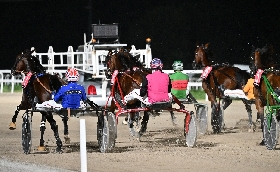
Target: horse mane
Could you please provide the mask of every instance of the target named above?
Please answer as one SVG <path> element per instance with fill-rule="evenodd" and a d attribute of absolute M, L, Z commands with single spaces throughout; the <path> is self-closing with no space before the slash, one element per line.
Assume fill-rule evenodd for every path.
<path fill-rule="evenodd" d="M 31 54 L 35 51 L 35 49 L 31 51 L 27 49 L 23 52 L 23 56 L 25 56 L 28 60 L 32 62 L 33 66 L 34 69 L 33 70 L 32 68 L 33 72 L 40 73 L 46 73 L 46 71 L 44 67 L 42 65 L 37 57 Z"/>

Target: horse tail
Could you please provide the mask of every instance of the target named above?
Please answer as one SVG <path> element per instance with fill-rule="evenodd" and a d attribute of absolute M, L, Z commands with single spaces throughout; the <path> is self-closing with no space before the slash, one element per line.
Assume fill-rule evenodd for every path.
<path fill-rule="evenodd" d="M 236 78 L 237 84 L 236 89 L 242 89 L 243 86 L 247 83 L 248 79 L 252 78 L 251 77 L 249 73 L 247 71 L 239 69 L 239 70 L 236 71 Z"/>

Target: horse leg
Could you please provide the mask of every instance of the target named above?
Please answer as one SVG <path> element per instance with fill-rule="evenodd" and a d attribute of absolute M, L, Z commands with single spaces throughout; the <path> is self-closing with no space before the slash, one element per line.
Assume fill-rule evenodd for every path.
<path fill-rule="evenodd" d="M 250 102 L 245 99 L 242 99 L 243 102 L 245 106 L 246 110 L 248 114 L 249 124 L 248 123 L 249 127 L 248 132 L 254 132 L 255 131 L 255 127 L 252 121 L 252 111 Z"/>
<path fill-rule="evenodd" d="M 149 120 L 149 113 L 146 111 L 144 111 L 144 114 L 143 119 L 141 123 L 140 135 L 141 135 L 146 132 L 148 120 Z"/>
<path fill-rule="evenodd" d="M 136 113 L 135 112 L 131 113 L 133 112 L 129 113 L 129 115 L 127 112 L 127 116 L 128 118 L 127 123 L 130 133 L 130 134 L 132 137 L 136 135 L 134 128 L 135 123 L 134 125 L 134 123 L 136 119 L 135 120 L 135 115 Z"/>
<path fill-rule="evenodd" d="M 46 120 L 46 116 L 42 114 L 42 117 L 40 127 L 41 136 L 40 140 L 40 144 L 38 148 L 38 151 L 45 151 L 46 150 L 44 144 L 44 140 L 43 136 L 46 128 L 45 126 Z"/>
<path fill-rule="evenodd" d="M 12 121 L 9 126 L 9 129 L 12 130 L 16 129 L 16 120 L 20 110 L 20 106 L 21 105 L 17 106 L 17 108 L 14 115 L 13 114 Z"/>
<path fill-rule="evenodd" d="M 261 99 L 260 99 L 255 96 L 256 98 L 255 104 L 256 106 L 257 112 L 257 116 L 258 114 L 261 121 L 261 127 L 263 133 L 263 129 L 264 125 L 263 127 L 264 119 L 264 107 L 262 103 Z M 263 138 L 259 145 L 263 145 L 261 146 L 265 145 L 265 143 L 264 138 Z M 263 134 L 262 135 L 263 137 Z"/>
<path fill-rule="evenodd" d="M 56 141 L 57 146 L 56 151 L 58 153 L 62 153 L 62 142 L 60 138 L 59 139 L 58 129 L 58 125 L 56 125 L 56 122 L 53 118 L 52 114 L 48 114 L 47 117 L 47 119 L 50 124 L 52 130 L 53 130 Z"/>
<path fill-rule="evenodd" d="M 9 129 L 12 130 L 16 129 L 16 120 L 20 110 L 25 110 L 29 108 L 31 108 L 31 106 L 28 100 L 28 96 L 24 93 L 23 92 L 21 104 L 18 105 L 14 115 L 12 118 L 12 121 L 9 126 Z M 25 90 L 24 91 L 25 93 Z"/>
<path fill-rule="evenodd" d="M 65 114 L 62 119 L 64 126 L 64 136 L 65 142 L 66 144 L 70 144 L 70 138 L 68 128 L 68 118 Z"/>
<path fill-rule="evenodd" d="M 228 98 L 230 97 L 225 97 L 224 99 L 224 103 L 223 107 L 224 111 L 232 102 L 232 99 Z"/>
<path fill-rule="evenodd" d="M 175 126 L 178 125 L 177 119 L 176 116 L 175 116 L 173 111 L 170 111 L 170 113 L 173 125 Z"/>

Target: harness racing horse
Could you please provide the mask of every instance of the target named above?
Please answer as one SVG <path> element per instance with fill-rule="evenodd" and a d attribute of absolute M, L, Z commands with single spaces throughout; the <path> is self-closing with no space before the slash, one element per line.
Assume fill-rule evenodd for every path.
<path fill-rule="evenodd" d="M 57 91 L 65 83 L 61 78 L 56 75 L 52 75 L 45 72 L 45 70 L 36 57 L 31 54 L 36 50 L 31 51 L 27 50 L 20 55 L 16 57 L 16 61 L 14 65 L 11 70 L 12 75 L 25 74 L 25 77 L 23 83 L 23 92 L 21 104 L 17 106 L 15 113 L 12 119 L 12 123 L 10 123 L 15 125 L 10 125 L 10 129 L 15 129 L 16 119 L 20 110 L 26 110 L 26 114 L 29 109 L 35 110 L 35 104 L 44 102 L 52 99 L 52 92 Z M 45 129 L 45 125 L 46 119 L 50 124 L 52 130 L 53 130 L 57 145 L 56 152 L 62 153 L 62 142 L 59 136 L 58 132 L 58 128 L 51 112 L 45 112 L 41 111 L 42 116 L 40 128 L 41 133 L 40 144 L 38 150 L 42 151 L 45 150 L 44 141 L 43 137 Z M 68 130 L 67 121 L 63 120 L 65 125 L 64 129 L 66 134 L 68 135 Z M 27 155 L 30 151 L 30 149 L 28 150 L 24 150 Z"/>
<path fill-rule="evenodd" d="M 107 64 L 107 77 L 111 78 L 111 82 L 112 86 L 111 96 L 113 97 L 110 108 L 110 112 L 114 112 L 116 108 L 120 111 L 122 109 L 134 109 L 141 106 L 141 103 L 137 98 L 124 102 L 124 97 L 128 94 L 135 89 L 139 89 L 143 79 L 150 71 L 146 69 L 144 69 L 143 64 L 139 61 L 137 57 L 132 56 L 128 51 L 122 49 L 119 51 L 114 53 L 110 50 L 105 60 L 105 64 Z M 146 130 L 148 121 L 149 120 L 149 116 L 148 112 L 144 111 L 144 115 L 141 124 L 141 128 L 138 132 L 133 128 L 138 128 L 138 123 L 140 119 L 139 112 L 135 112 L 131 111 L 128 117 L 128 125 L 132 136 L 140 137 Z M 135 123 L 136 121 L 136 127 Z"/>
<path fill-rule="evenodd" d="M 209 43 L 203 45 L 197 45 L 195 52 L 195 58 L 193 62 L 193 69 L 204 69 L 203 73 L 201 77 L 203 78 L 202 83 L 202 87 L 207 95 L 210 102 L 211 100 L 211 106 L 212 110 L 211 115 L 211 122 L 212 128 L 214 133 L 220 133 L 223 126 L 224 125 L 223 120 L 223 111 L 230 105 L 232 101 L 229 96 L 225 96 L 224 91 L 227 90 L 234 90 L 238 89 L 242 90 L 243 86 L 247 83 L 247 81 L 250 77 L 249 73 L 238 68 L 230 66 L 227 64 L 217 65 L 219 64 L 212 64 L 209 59 L 210 54 L 212 54 L 209 48 Z M 249 102 L 244 98 L 240 98 L 243 102 L 248 113 L 249 121 L 249 132 L 253 129 L 252 115 L 252 111 Z M 217 102 L 217 98 L 220 100 Z M 220 107 L 222 103 L 222 108 Z"/>
<path fill-rule="evenodd" d="M 253 48 L 250 57 L 251 62 L 250 65 L 251 73 L 255 75 L 255 85 L 254 89 L 255 103 L 257 110 L 258 115 L 261 120 L 261 126 L 263 133 L 263 139 L 259 145 L 266 145 L 267 149 L 271 150 L 275 148 L 277 144 L 279 135 L 278 136 L 278 131 L 280 116 L 279 112 L 280 106 L 280 102 L 279 98 L 280 92 L 280 74 L 279 70 L 275 69 L 276 65 L 273 58 L 273 50 L 272 46 L 267 46 L 267 45 L 262 48 Z M 264 109 L 265 105 L 267 107 L 265 111 Z"/>

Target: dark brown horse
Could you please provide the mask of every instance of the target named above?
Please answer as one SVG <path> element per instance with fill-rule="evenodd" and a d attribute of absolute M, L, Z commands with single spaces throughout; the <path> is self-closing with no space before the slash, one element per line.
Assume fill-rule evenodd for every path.
<path fill-rule="evenodd" d="M 230 105 L 232 101 L 229 97 L 224 95 L 224 91 L 227 89 L 231 90 L 240 89 L 242 90 L 243 86 L 247 83 L 247 81 L 250 77 L 249 73 L 240 69 L 236 67 L 230 66 L 226 64 L 217 65 L 219 64 L 214 64 L 209 60 L 211 54 L 212 54 L 209 48 L 209 43 L 203 45 L 197 45 L 195 52 L 195 58 L 193 64 L 193 69 L 205 69 L 208 67 L 209 71 L 208 76 L 205 77 L 202 82 L 202 87 L 207 95 L 210 102 L 211 100 L 211 106 L 212 110 L 211 117 L 211 122 L 214 133 L 220 133 L 223 126 L 224 125 L 223 120 L 223 111 Z M 253 129 L 252 115 L 252 111 L 249 102 L 245 99 L 241 99 L 245 105 L 245 107 L 248 113 L 250 130 Z M 218 97 L 219 101 L 216 101 Z M 220 102 L 222 99 L 222 103 Z"/>
<path fill-rule="evenodd" d="M 12 75 L 16 75 L 22 73 L 26 75 L 31 75 L 30 79 L 25 81 L 27 85 L 23 89 L 22 101 L 19 106 L 18 105 L 11 122 L 10 129 L 15 129 L 16 119 L 20 110 L 24 110 L 35 109 L 35 104 L 44 102 L 52 99 L 52 92 L 57 90 L 65 83 L 56 75 L 51 75 L 45 72 L 45 70 L 36 57 L 32 55 L 33 51 L 27 50 L 18 56 L 17 55 L 16 61 L 14 65 L 11 70 Z M 38 150 L 45 150 L 43 135 L 45 130 L 45 125 L 46 119 L 50 124 L 52 130 L 53 130 L 57 145 L 56 152 L 62 152 L 61 147 L 62 149 L 62 142 L 59 136 L 58 132 L 58 128 L 51 112 L 41 112 L 42 116 L 40 128 L 41 133 L 40 144 Z M 68 126 L 65 131 L 68 136 Z"/>
<path fill-rule="evenodd" d="M 280 93 L 280 74 L 279 70 L 275 69 L 276 65 L 273 55 L 274 52 L 272 46 L 267 46 L 267 45 L 262 48 L 253 48 L 250 57 L 251 62 L 250 65 L 251 73 L 256 76 L 255 81 L 259 79 L 259 83 L 255 83 L 254 91 L 255 101 L 256 106 L 258 115 L 261 120 L 261 127 L 263 131 L 263 139 L 260 145 L 265 145 L 269 149 L 273 149 L 276 147 L 278 139 L 278 124 L 280 117 L 279 111 L 280 107 L 279 105 L 280 103 L 279 97 Z M 265 112 L 264 107 L 267 106 L 267 110 Z M 262 74 L 258 73 L 262 70 L 263 72 Z"/>
<path fill-rule="evenodd" d="M 111 112 L 115 112 L 115 109 L 119 109 L 115 116 L 118 116 L 118 113 L 123 109 L 133 109 L 141 107 L 141 102 L 137 99 L 132 99 L 125 103 L 123 101 L 124 97 L 130 93 L 133 89 L 139 89 L 143 79 L 150 71 L 144 68 L 143 63 L 140 62 L 138 58 L 131 55 L 128 50 L 122 49 L 120 51 L 116 52 L 109 51 L 109 52 L 105 60 L 105 64 L 107 65 L 107 77 L 114 81 L 112 84 L 112 91 L 111 96 L 112 94 L 113 99 L 111 103 L 110 110 Z M 143 119 L 141 123 L 141 128 L 139 133 L 133 129 L 136 128 L 134 123 L 140 119 L 139 112 L 134 111 L 132 110 L 129 114 L 128 124 L 132 136 L 138 137 L 146 131 L 147 125 L 149 118 L 148 112 L 144 111 L 144 115 Z"/>

